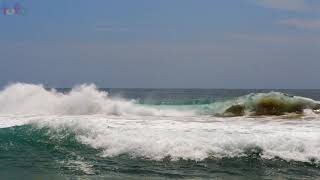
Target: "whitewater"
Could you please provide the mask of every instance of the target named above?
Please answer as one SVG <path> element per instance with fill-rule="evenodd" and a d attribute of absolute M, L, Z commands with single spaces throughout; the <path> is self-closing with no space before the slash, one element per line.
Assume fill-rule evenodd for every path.
<path fill-rule="evenodd" d="M 47 89 L 40 85 L 17 83 L 5 87 L 0 93 L 0 128 L 4 129 L 22 126 L 30 126 L 34 129 L 45 129 L 50 138 L 62 140 L 69 134 L 74 134 L 77 143 L 99 150 L 98 157 L 114 157 L 125 155 L 131 158 L 141 158 L 159 161 L 166 159 L 171 161 L 186 160 L 203 161 L 209 159 L 234 158 L 256 155 L 263 159 L 272 159 L 279 158 L 286 161 L 292 161 L 312 163 L 318 163 L 320 159 L 320 118 L 318 114 L 309 109 L 305 109 L 302 116 L 295 118 L 289 118 L 281 116 L 261 116 L 219 117 L 209 113 L 204 113 L 200 111 L 203 105 L 196 106 L 164 106 L 139 104 L 136 100 L 109 96 L 107 92 L 99 90 L 95 85 L 79 85 L 66 92 L 59 92 L 54 89 Z M 208 107 L 221 108 L 221 102 Z"/>

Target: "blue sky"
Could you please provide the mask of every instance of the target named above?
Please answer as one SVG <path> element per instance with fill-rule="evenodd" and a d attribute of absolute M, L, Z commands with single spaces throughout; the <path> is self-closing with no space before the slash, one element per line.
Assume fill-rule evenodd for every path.
<path fill-rule="evenodd" d="M 11 7 L 18 1 L 26 10 L 26 15 L 10 16 L 0 15 L 0 86 L 15 82 L 41 83 L 51 87 L 70 87 L 76 84 L 87 83 L 96 83 L 99 87 L 200 88 L 320 88 L 319 72 L 320 62 L 320 1 L 316 0 L 170 0 L 82 0 L 75 1 L 67 0 L 44 1 L 31 0 L 0 0 L 0 7 Z"/>

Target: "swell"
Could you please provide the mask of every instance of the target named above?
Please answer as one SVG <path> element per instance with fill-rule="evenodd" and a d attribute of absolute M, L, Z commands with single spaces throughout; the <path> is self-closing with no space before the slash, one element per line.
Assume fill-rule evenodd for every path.
<path fill-rule="evenodd" d="M 22 126 L 18 126 L 6 128 L 0 128 L 0 135 L 1 136 L 0 143 L 0 152 L 5 152 L 7 157 L 11 153 L 15 154 L 16 153 L 28 152 L 34 154 L 37 152 L 41 151 L 49 154 L 76 152 L 81 150 L 86 151 L 88 150 L 88 147 L 80 143 L 76 140 L 76 136 L 74 132 L 63 130 L 55 130 L 47 128 L 35 128 L 31 125 L 24 125 Z M 42 152 L 38 154 L 43 154 Z M 21 154 L 18 155 L 21 156 Z"/>
<path fill-rule="evenodd" d="M 264 159 L 280 158 L 289 161 L 314 162 L 318 163 L 320 159 L 319 146 L 319 133 L 320 125 L 317 120 L 273 120 L 272 118 L 250 119 L 226 118 L 213 118 L 202 119 L 191 117 L 178 117 L 174 118 L 170 117 L 149 117 L 143 118 L 139 117 L 135 118 L 103 116 L 44 116 L 40 117 L 33 117 L 33 120 L 28 122 L 32 125 L 32 130 L 24 131 L 20 132 L 14 129 L 16 134 L 7 135 L 2 134 L 3 137 L 12 137 L 13 142 L 21 138 L 32 139 L 36 137 L 35 143 L 38 137 L 47 138 L 39 143 L 45 142 L 52 143 L 62 149 L 73 143 L 77 147 L 81 147 L 85 146 L 99 151 L 101 157 L 116 157 L 124 154 L 134 158 L 139 157 L 155 160 L 160 160 L 167 159 L 176 161 L 180 159 L 202 161 L 206 159 L 223 158 L 248 157 L 252 155 L 256 155 Z M 32 136 L 27 134 L 32 131 Z"/>
<path fill-rule="evenodd" d="M 115 156 L 103 156 L 103 148 L 94 149 L 86 143 L 82 142 L 78 135 L 89 137 L 91 135 L 86 132 L 74 132 L 74 130 L 68 129 L 55 129 L 34 127 L 33 124 L 0 129 L 0 150 L 1 154 L 0 157 L 5 153 L 7 157 L 15 158 L 19 153 L 19 156 L 28 156 L 28 153 L 40 155 L 44 152 L 50 154 L 50 158 L 63 160 L 72 156 L 86 156 L 107 157 L 132 159 L 141 160 L 157 160 L 150 157 L 139 154 L 134 155 L 129 152 L 120 153 Z M 262 159 L 264 151 L 261 147 L 253 145 L 245 146 L 242 153 L 235 156 L 227 156 L 223 157 L 219 155 L 217 156 L 213 153 L 208 153 L 208 156 L 201 161 L 213 161 L 231 159 L 239 160 L 250 159 Z M 161 161 L 192 160 L 187 158 L 174 158 L 169 154 L 162 156 Z M 309 163 L 313 164 L 316 163 L 315 159 L 310 159 Z M 281 160 L 276 155 L 273 160 Z M 20 154 L 24 152 L 26 154 Z"/>
<path fill-rule="evenodd" d="M 47 128 L 36 128 L 30 125 L 24 125 L 13 127 L 0 129 L 0 157 L 1 161 L 0 168 L 2 173 L 8 173 L 12 176 L 11 171 L 17 172 L 24 171 L 26 167 L 29 173 L 34 172 L 52 175 L 57 179 L 56 175 L 61 174 L 83 175 L 88 174 L 93 174 L 94 172 L 91 168 L 90 162 L 93 162 L 96 156 L 99 152 L 98 150 L 91 148 L 78 142 L 74 133 L 70 131 L 60 130 L 59 131 Z M 19 175 L 19 179 L 27 177 L 21 176 Z"/>
<path fill-rule="evenodd" d="M 57 174 L 68 177 L 92 175 L 99 175 L 99 177 L 106 177 L 113 178 L 121 176 L 126 177 L 150 177 L 181 178 L 200 178 L 209 179 L 223 176 L 231 178 L 248 177 L 254 178 L 258 175 L 262 177 L 270 177 L 270 172 L 276 177 L 280 175 L 288 178 L 297 177 L 315 177 L 319 175 L 319 168 L 318 164 L 311 162 L 285 161 L 279 158 L 265 159 L 260 156 L 263 152 L 260 148 L 254 147 L 247 150 L 244 156 L 236 157 L 225 157 L 221 158 L 209 157 L 201 161 L 197 161 L 180 159 L 177 161 L 171 161 L 169 156 L 160 161 L 146 158 L 142 156 L 138 157 L 134 157 L 129 154 L 124 153 L 117 156 L 109 157 L 101 157 L 102 150 L 97 150 L 83 144 L 78 141 L 74 132 L 64 130 L 59 132 L 44 128 L 39 129 L 29 125 L 24 126 L 0 129 L 0 150 L 1 166 L 0 173 L 8 172 L 12 172 L 11 177 L 18 171 L 24 171 L 27 166 L 28 173 L 33 172 L 43 173 L 40 176 L 51 175 L 55 178 Z M 25 178 L 31 175 L 29 173 L 26 177 L 18 176 L 20 178 Z M 29 164 L 25 163 L 33 162 Z M 19 169 L 13 167 L 19 167 Z"/>

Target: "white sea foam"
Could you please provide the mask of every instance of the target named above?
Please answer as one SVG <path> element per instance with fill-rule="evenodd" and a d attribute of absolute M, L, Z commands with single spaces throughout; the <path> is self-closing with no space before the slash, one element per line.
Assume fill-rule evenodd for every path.
<path fill-rule="evenodd" d="M 201 160 L 213 157 L 217 158 L 226 157 L 238 157 L 246 155 L 249 151 L 262 150 L 262 157 L 268 159 L 278 157 L 287 160 L 292 160 L 305 162 L 316 161 L 320 161 L 320 123 L 317 118 L 309 118 L 297 120 L 274 119 L 270 117 L 258 118 L 245 118 L 241 117 L 233 118 L 201 117 L 181 117 L 127 116 L 107 116 L 97 115 L 95 116 L 73 116 L 47 117 L 37 118 L 31 121 L 35 128 L 39 128 L 48 127 L 53 130 L 69 130 L 76 133 L 76 137 L 79 142 L 90 146 L 102 150 L 102 156 L 111 157 L 117 156 L 123 154 L 127 154 L 133 157 L 142 157 L 158 160 L 171 156 L 172 160 L 184 159 Z"/>
<path fill-rule="evenodd" d="M 246 117 L 222 118 L 210 116 L 201 116 L 188 112 L 173 110 L 164 110 L 136 105 L 133 101 L 117 100 L 110 98 L 106 92 L 99 91 L 92 85 L 84 85 L 76 87 L 66 94 L 59 93 L 54 90 L 47 91 L 42 86 L 23 84 L 13 84 L 0 92 L 0 127 L 7 127 L 15 125 L 32 124 L 34 128 L 48 128 L 57 134 L 67 131 L 75 133 L 78 142 L 102 150 L 101 156 L 111 157 L 126 154 L 135 157 L 143 157 L 158 160 L 169 157 L 175 160 L 181 159 L 203 160 L 207 158 L 236 157 L 243 156 L 253 150 L 261 150 L 263 158 L 268 159 L 278 157 L 287 160 L 310 162 L 311 160 L 320 161 L 320 117 L 309 110 L 305 110 L 305 116 L 300 119 L 281 119 L 281 117 L 262 117 L 258 118 Z"/>
<path fill-rule="evenodd" d="M 92 84 L 87 86 L 86 84 L 74 87 L 71 91 L 65 94 L 57 92 L 55 89 L 47 90 L 41 85 L 26 84 L 18 83 L 7 86 L 4 90 L 0 91 L 0 114 L 17 114 L 56 115 L 78 115 L 99 114 L 122 115 L 127 115 L 129 114 L 134 115 L 171 116 L 179 116 L 190 115 L 194 112 L 188 111 L 168 110 L 170 109 L 163 110 L 163 109 L 147 107 L 135 104 L 134 100 L 129 101 L 125 100 L 110 98 L 107 92 L 97 90 L 96 86 Z"/>

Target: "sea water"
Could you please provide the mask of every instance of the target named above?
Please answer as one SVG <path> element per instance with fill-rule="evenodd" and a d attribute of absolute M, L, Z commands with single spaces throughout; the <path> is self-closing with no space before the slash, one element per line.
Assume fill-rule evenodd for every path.
<path fill-rule="evenodd" d="M 275 94 L 284 93 L 309 99 L 317 103 L 320 98 L 320 90 L 238 90 L 216 89 L 100 89 L 93 85 L 80 85 L 70 89 L 48 89 L 40 85 L 17 83 L 3 88 L 0 92 L 0 179 L 187 179 L 315 179 L 320 178 L 320 115 L 308 108 L 304 109 L 302 115 L 290 117 L 284 116 L 254 116 L 249 114 L 235 117 L 223 117 L 215 115 L 226 109 L 232 102 L 247 101 L 248 95 L 255 97 L 259 94 Z"/>

